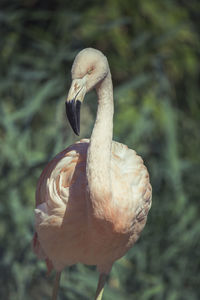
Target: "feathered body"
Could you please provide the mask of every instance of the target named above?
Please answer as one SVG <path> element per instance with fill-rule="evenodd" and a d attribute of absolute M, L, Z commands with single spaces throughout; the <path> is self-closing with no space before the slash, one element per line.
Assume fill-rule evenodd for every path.
<path fill-rule="evenodd" d="M 137 240 L 146 222 L 147 216 L 151 203 L 151 187 L 147 170 L 140 156 L 123 144 L 115 142 L 112 143 L 111 168 L 111 181 L 113 193 L 113 199 L 112 203 L 105 197 L 103 205 L 96 203 L 95 214 L 90 199 L 87 186 L 86 173 L 86 162 L 89 140 L 82 140 L 57 155 L 46 167 L 41 175 L 38 184 L 36 197 L 37 201 L 36 218 L 36 227 L 41 243 L 40 255 L 43 253 L 41 257 L 50 259 L 57 270 L 61 270 L 65 267 L 79 262 L 91 265 L 97 265 L 98 269 L 105 272 L 109 271 L 114 261 L 123 256 L 127 251 Z"/>

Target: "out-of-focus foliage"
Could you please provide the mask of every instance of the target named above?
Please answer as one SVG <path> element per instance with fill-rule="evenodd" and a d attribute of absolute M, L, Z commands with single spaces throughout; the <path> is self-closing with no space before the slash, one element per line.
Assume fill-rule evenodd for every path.
<path fill-rule="evenodd" d="M 199 40 L 200 26 L 200 2 L 196 0 L 185 1 L 113 0 L 42 1 L 34 0 L 8 1 L 2 0 L 0 12 L 0 68 L 1 72 L 0 89 L 0 168 L 1 176 L 0 187 L 1 191 L 0 212 L 0 298 L 13 300 L 28 299 L 50 299 L 53 277 L 45 278 L 46 269 L 43 262 L 38 262 L 31 249 L 31 242 L 33 231 L 34 194 L 38 177 L 45 164 L 57 153 L 70 144 L 77 140 L 66 121 L 64 102 L 70 83 L 70 69 L 76 53 L 82 48 L 91 46 L 102 50 L 108 58 L 112 72 L 115 94 L 114 138 L 135 149 L 143 158 L 149 169 L 153 190 L 153 205 L 144 231 L 139 241 L 128 254 L 114 265 L 109 282 L 105 290 L 104 299 L 177 300 L 200 300 L 200 229 L 199 206 L 200 166 L 200 79 L 200 44 Z M 60 299 L 92 299 L 97 283 L 97 272 L 92 268 L 78 264 L 65 271 L 62 278 L 60 293 Z M 96 95 L 92 92 L 86 99 L 82 108 L 81 137 L 90 137 L 96 110 Z"/>

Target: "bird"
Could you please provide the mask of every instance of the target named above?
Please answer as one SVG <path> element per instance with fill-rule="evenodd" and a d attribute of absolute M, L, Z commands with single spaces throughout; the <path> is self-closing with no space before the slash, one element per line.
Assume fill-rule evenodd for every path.
<path fill-rule="evenodd" d="M 99 273 L 99 278 L 95 296 L 96 300 L 102 300 L 104 287 L 114 262 L 125 255 L 138 239 L 146 223 L 152 200 L 152 190 L 148 172 L 141 157 L 133 150 L 121 143 L 113 141 L 113 118 L 114 110 L 112 78 L 107 58 L 101 51 L 93 48 L 85 48 L 78 53 L 73 63 L 71 73 L 72 81 L 65 104 L 67 117 L 75 135 L 80 135 L 80 110 L 86 93 L 93 89 L 96 90 L 98 102 L 96 118 L 90 139 L 82 139 L 56 155 L 45 167 L 38 181 L 36 192 L 35 225 L 35 233 L 33 239 L 33 249 L 38 258 L 46 261 L 48 272 L 55 268 L 56 276 L 52 296 L 53 300 L 57 299 L 58 289 L 61 271 L 66 267 L 79 263 L 96 266 Z"/>

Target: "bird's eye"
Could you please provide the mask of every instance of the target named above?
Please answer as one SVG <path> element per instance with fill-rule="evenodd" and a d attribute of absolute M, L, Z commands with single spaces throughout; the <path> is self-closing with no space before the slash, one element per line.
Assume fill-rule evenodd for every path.
<path fill-rule="evenodd" d="M 93 71 L 94 68 L 92 66 L 89 70 L 88 68 L 87 74 L 89 74 L 90 75 Z"/>

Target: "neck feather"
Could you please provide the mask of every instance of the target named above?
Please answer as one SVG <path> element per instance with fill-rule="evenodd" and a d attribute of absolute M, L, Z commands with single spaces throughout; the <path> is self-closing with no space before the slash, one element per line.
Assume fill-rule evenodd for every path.
<path fill-rule="evenodd" d="M 95 202 L 98 202 L 98 206 L 109 198 L 112 197 L 111 184 L 111 176 L 110 172 L 111 166 L 111 151 L 113 131 L 113 113 L 114 109 L 113 100 L 113 90 L 111 77 L 110 70 L 104 80 L 100 83 L 96 89 L 98 97 L 98 106 L 97 115 L 94 127 L 92 133 L 88 150 L 87 157 L 87 176 L 88 186 L 89 192 L 93 207 L 95 206 Z"/>

